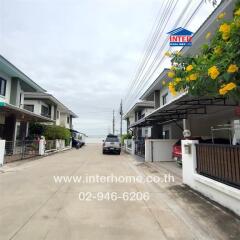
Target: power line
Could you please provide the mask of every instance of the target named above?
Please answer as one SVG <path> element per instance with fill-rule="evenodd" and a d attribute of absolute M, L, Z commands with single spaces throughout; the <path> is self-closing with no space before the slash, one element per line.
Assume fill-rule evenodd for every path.
<path fill-rule="evenodd" d="M 170 2 L 170 0 L 169 0 L 165 6 L 161 15 L 160 15 L 164 1 L 162 1 L 162 4 L 160 8 L 159 14 L 160 18 L 156 27 L 154 27 L 155 23 L 154 24 L 152 28 L 151 32 L 145 44 L 145 46 L 148 45 L 146 51 L 145 49 L 144 54 L 141 60 L 138 68 L 135 74 L 135 76 L 133 80 L 132 79 L 131 84 L 128 91 L 126 95 L 128 95 L 131 91 L 134 85 L 139 77 L 139 75 L 141 72 L 147 59 L 150 54 L 148 53 L 152 52 L 154 40 L 158 34 L 161 24 L 163 18 L 164 20 L 165 13 L 167 12 L 167 8 Z M 157 22 L 158 16 L 157 17 L 155 21 L 156 22 Z M 155 30 L 153 33 L 153 29 L 155 28 Z M 172 1 L 174 0 L 171 0 Z"/>
<path fill-rule="evenodd" d="M 144 74 L 137 87 L 135 90 L 136 91 L 143 85 L 147 75 L 156 62 L 160 54 L 162 54 L 162 51 L 167 43 L 167 39 L 166 39 L 160 49 L 157 53 L 157 54 L 154 58 L 152 62 Z M 165 24 L 161 32 L 161 34 L 162 34 L 166 27 L 168 23 L 169 19 L 170 19 L 177 4 L 177 2 L 176 2 L 168 17 L 165 22 Z M 177 24 L 174 25 L 174 27 L 178 24 L 178 20 L 177 22 L 176 20 Z"/>
<path fill-rule="evenodd" d="M 166 38 L 163 44 L 160 49 L 159 49 L 152 62 L 148 69 L 147 69 L 140 82 L 139 83 L 139 88 L 134 91 L 138 93 L 135 93 L 136 97 L 137 96 L 141 93 L 143 87 L 145 87 L 144 84 L 145 83 L 146 85 L 150 78 L 149 79 L 148 75 L 151 71 L 160 56 L 161 56 L 164 49 L 168 42 L 168 39 Z M 174 28 L 176 28 L 179 23 L 180 20 L 186 12 L 190 5 L 191 4 L 187 4 L 192 0 L 190 0 L 186 5 L 182 11 L 180 15 L 176 21 L 176 22 L 173 27 Z M 173 12 L 174 8 L 173 8 L 171 12 L 169 17 L 168 18 L 164 27 L 164 29 L 166 28 L 168 21 L 171 16 Z M 164 54 L 160 60 L 161 63 L 164 57 L 164 56 Z M 160 65 L 159 63 L 158 67 Z M 147 79 L 148 76 L 148 81 Z M 175 6 L 176 8 L 176 5 Z"/>
<path fill-rule="evenodd" d="M 167 38 L 164 42 L 163 46 L 160 49 L 154 59 L 152 63 L 148 69 L 145 73 L 143 77 L 140 81 L 138 85 L 135 90 L 135 94 L 131 96 L 128 96 L 129 103 L 134 97 L 137 97 L 138 95 L 143 89 L 146 85 L 147 82 L 149 82 L 150 79 L 151 81 L 151 77 L 155 72 L 161 63 L 164 58 L 164 56 L 162 57 L 160 61 L 155 68 L 153 72 L 151 72 L 151 70 L 157 61 L 157 58 L 160 56 L 163 49 L 167 42 Z M 186 27 L 191 20 L 195 14 L 196 14 L 200 7 L 203 3 L 203 1 L 202 0 L 194 11 L 191 16 L 185 24 Z M 179 23 L 180 18 L 182 18 L 182 14 L 180 14 L 180 16 L 176 22 L 175 25 Z M 185 10 L 184 14 L 185 12 L 186 14 L 186 9 L 187 7 L 188 9 L 189 5 L 188 3 L 187 5 L 184 10 Z M 147 79 L 147 74 L 150 73 L 150 76 L 149 76 L 147 81 L 144 81 Z M 131 104 L 132 103 L 127 104 L 130 106 Z M 137 94 L 136 92 L 137 89 Z M 143 84 L 144 83 L 146 84 Z"/>

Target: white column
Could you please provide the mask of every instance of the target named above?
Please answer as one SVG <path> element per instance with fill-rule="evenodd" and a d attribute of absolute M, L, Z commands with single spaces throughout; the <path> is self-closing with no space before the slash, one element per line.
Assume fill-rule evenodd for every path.
<path fill-rule="evenodd" d="M 151 162 L 152 158 L 152 140 L 148 139 L 146 139 L 145 142 L 145 161 L 147 162 Z"/>
<path fill-rule="evenodd" d="M 0 140 L 0 166 L 2 166 L 4 162 L 5 147 L 5 142 L 7 141 L 3 140 Z"/>
<path fill-rule="evenodd" d="M 190 187 L 194 187 L 194 176 L 193 176 L 196 171 L 196 148 L 195 144 L 199 143 L 198 142 L 197 140 L 182 140 L 182 157 L 183 183 L 189 185 Z"/>
<path fill-rule="evenodd" d="M 134 155 L 135 155 L 135 141 L 136 140 L 132 139 L 132 150 L 131 154 Z"/>
<path fill-rule="evenodd" d="M 39 155 L 41 156 L 45 154 L 45 140 L 43 139 L 42 138 L 39 142 Z"/>

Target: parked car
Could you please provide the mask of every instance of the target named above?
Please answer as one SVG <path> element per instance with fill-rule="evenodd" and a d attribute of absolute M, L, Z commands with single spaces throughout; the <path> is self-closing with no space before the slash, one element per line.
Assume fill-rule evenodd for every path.
<path fill-rule="evenodd" d="M 106 140 L 104 140 L 102 148 L 102 152 L 103 154 L 108 153 L 116 153 L 120 155 L 121 151 L 121 144 L 119 139 L 118 136 L 110 134 L 106 138 Z"/>
<path fill-rule="evenodd" d="M 75 147 L 77 149 L 81 148 L 84 144 L 82 141 L 74 138 L 72 138 L 72 147 Z"/>
<path fill-rule="evenodd" d="M 172 157 L 174 161 L 176 161 L 177 164 L 182 165 L 182 157 L 181 140 L 183 139 L 179 139 L 173 146 L 172 151 Z M 215 138 L 214 140 L 214 144 L 230 144 L 230 141 L 228 139 L 220 138 Z M 212 139 L 203 139 L 200 137 L 194 137 L 190 139 L 193 140 L 198 140 L 200 144 L 201 143 L 212 144 Z"/>

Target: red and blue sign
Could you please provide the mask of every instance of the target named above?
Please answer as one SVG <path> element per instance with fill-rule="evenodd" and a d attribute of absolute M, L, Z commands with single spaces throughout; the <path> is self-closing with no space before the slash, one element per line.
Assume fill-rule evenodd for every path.
<path fill-rule="evenodd" d="M 190 31 L 181 27 L 178 28 L 167 33 L 167 34 L 171 35 L 169 37 L 170 42 L 170 46 L 192 46 L 192 38 L 193 32 Z"/>

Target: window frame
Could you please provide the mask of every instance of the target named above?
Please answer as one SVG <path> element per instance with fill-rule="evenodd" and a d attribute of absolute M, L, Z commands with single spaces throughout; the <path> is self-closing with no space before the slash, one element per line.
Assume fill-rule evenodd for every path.
<path fill-rule="evenodd" d="M 162 105 L 168 104 L 167 103 L 167 99 L 168 93 L 165 93 L 162 97 Z"/>
<path fill-rule="evenodd" d="M 41 105 L 41 115 L 45 117 L 50 117 L 50 111 L 49 106 Z M 47 114 L 46 115 L 44 111 L 43 111 L 44 107 L 46 111 L 47 108 L 48 110 Z"/>
<path fill-rule="evenodd" d="M 5 97 L 6 95 L 6 90 L 7 80 L 1 77 L 0 78 L 0 96 L 1 96 Z M 2 82 L 4 82 L 4 84 L 3 95 L 2 93 Z"/>
<path fill-rule="evenodd" d="M 34 112 L 34 108 L 35 108 L 34 104 L 24 104 L 24 108 L 26 110 L 32 112 Z M 28 109 L 25 108 L 26 107 L 32 107 L 32 111 Z"/>

